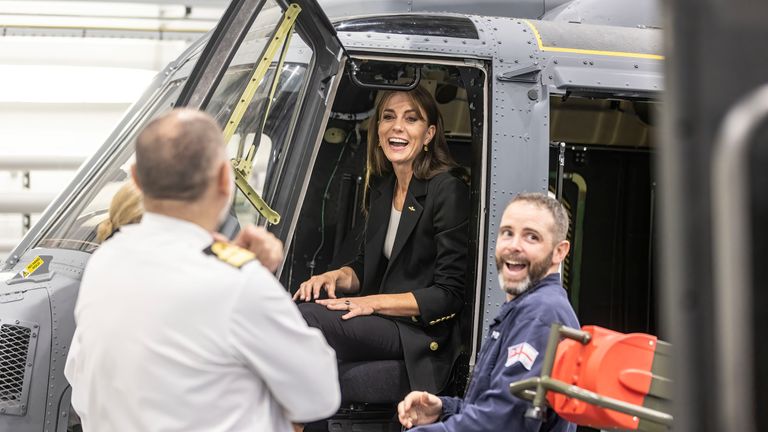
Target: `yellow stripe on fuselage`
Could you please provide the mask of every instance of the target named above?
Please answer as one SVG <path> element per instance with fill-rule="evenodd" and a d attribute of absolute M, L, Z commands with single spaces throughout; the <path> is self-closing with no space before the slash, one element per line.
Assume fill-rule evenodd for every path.
<path fill-rule="evenodd" d="M 664 56 L 653 54 L 649 54 L 615 51 L 592 50 L 586 49 L 554 47 L 544 46 L 542 39 L 536 27 L 529 20 L 523 20 L 531 29 L 537 42 L 539 49 L 546 52 L 558 52 L 584 54 L 586 54 L 619 57 L 638 58 L 659 60 L 663 60 Z"/>

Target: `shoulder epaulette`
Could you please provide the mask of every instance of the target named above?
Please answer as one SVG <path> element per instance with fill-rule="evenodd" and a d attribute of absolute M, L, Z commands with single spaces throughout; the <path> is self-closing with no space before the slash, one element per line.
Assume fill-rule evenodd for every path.
<path fill-rule="evenodd" d="M 216 241 L 212 244 L 202 251 L 206 254 L 212 255 L 224 262 L 237 268 L 240 268 L 250 261 L 255 260 L 255 256 L 252 252 L 237 246 L 228 243 Z"/>

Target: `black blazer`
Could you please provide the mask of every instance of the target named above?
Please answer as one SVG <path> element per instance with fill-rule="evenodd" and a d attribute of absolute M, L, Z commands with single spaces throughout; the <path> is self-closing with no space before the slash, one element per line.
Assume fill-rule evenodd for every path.
<path fill-rule="evenodd" d="M 386 259 L 382 251 L 392 207 L 395 179 L 394 174 L 390 174 L 373 183 L 366 231 L 364 251 L 351 266 L 362 283 L 360 295 L 413 293 L 419 306 L 420 316 L 393 318 L 398 326 L 411 389 L 438 393 L 446 386 L 453 365 L 460 352 L 460 336 L 458 315 L 463 306 L 466 276 L 469 202 L 469 192 L 466 183 L 449 173 L 441 173 L 429 180 L 411 179 L 405 200 L 390 259 Z"/>

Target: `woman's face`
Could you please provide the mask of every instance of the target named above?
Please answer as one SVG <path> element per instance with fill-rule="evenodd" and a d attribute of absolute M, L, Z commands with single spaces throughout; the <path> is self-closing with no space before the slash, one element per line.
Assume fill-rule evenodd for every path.
<path fill-rule="evenodd" d="M 435 133 L 435 125 L 427 125 L 426 113 L 419 107 L 404 93 L 400 92 L 392 95 L 383 106 L 380 115 L 378 129 L 378 136 L 379 144 L 388 160 L 395 166 L 412 166 L 414 160 L 425 144 L 430 143 Z"/>

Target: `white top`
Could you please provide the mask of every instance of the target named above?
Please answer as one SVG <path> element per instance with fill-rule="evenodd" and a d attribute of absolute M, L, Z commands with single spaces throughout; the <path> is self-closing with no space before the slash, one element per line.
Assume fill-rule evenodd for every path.
<path fill-rule="evenodd" d="M 383 247 L 383 253 L 387 259 L 390 259 L 391 254 L 393 247 L 402 212 L 395 209 L 394 204 L 392 208 L 387 231 Z"/>
<path fill-rule="evenodd" d="M 340 398 L 335 354 L 319 331 L 308 327 L 287 293 L 271 273 L 254 260 L 238 268 L 202 251 L 212 243 L 211 235 L 199 225 L 148 212 L 140 224 L 127 226 L 94 253 L 85 269 L 75 310 L 76 327 L 64 373 L 73 387 L 72 401 L 86 432 L 118 431 L 209 432 L 238 431 L 292 431 L 290 422 L 305 422 L 328 417 L 338 409 Z"/>

